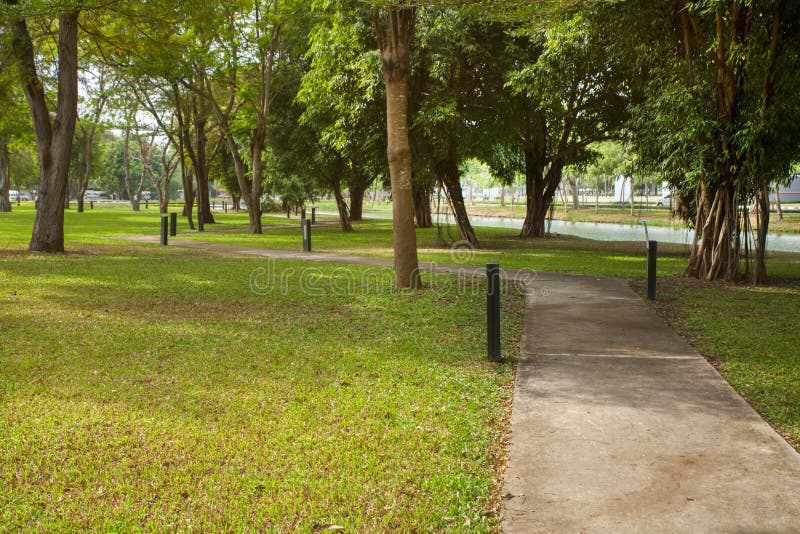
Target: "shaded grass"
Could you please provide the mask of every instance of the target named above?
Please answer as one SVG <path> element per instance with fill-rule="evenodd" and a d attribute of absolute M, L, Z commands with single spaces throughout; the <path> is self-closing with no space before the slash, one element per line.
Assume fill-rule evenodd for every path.
<path fill-rule="evenodd" d="M 715 365 L 730 384 L 775 428 L 788 439 L 791 444 L 800 451 L 800 352 L 797 340 L 798 335 L 797 318 L 800 314 L 800 270 L 794 270 L 791 278 L 774 280 L 770 286 L 761 287 L 719 283 L 707 285 L 691 279 L 673 277 L 661 281 L 655 308 L 676 331 L 683 336 Z M 642 285 L 638 284 L 639 292 L 643 293 Z"/>
<path fill-rule="evenodd" d="M 29 255 L 0 257 L 0 464 L 0 530 L 58 531 L 69 530 L 314 530 L 331 523 L 360 531 L 495 530 L 498 469 L 513 367 L 484 362 L 484 314 L 480 292 L 460 292 L 455 288 L 393 293 L 388 282 L 347 295 L 335 294 L 330 288 L 344 289 L 341 266 L 314 265 L 330 290 L 314 295 L 300 288 L 301 262 L 276 262 L 272 267 L 289 272 L 286 286 L 253 292 L 249 280 L 265 262 L 184 251 L 137 247 L 111 253 L 50 256 Z M 521 297 L 506 298 L 504 345 L 514 357 L 521 325 Z M 366 270 L 352 267 L 357 280 Z"/>

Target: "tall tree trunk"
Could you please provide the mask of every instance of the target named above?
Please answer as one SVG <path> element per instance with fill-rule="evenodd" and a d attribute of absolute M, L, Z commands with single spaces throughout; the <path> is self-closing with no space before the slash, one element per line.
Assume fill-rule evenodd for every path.
<path fill-rule="evenodd" d="M 739 278 L 742 225 L 749 226 L 749 215 L 743 213 L 749 199 L 749 187 L 753 185 L 758 188 L 756 193 L 760 219 L 769 217 L 768 202 L 761 183 L 747 183 L 748 173 L 758 172 L 759 151 L 768 143 L 768 137 L 761 130 L 757 142 L 751 142 L 746 155 L 738 149 L 736 140 L 737 124 L 748 100 L 742 97 L 748 79 L 744 70 L 745 64 L 735 52 L 746 45 L 752 17 L 751 4 L 743 2 L 733 2 L 731 17 L 720 4 L 713 13 L 715 36 L 713 48 L 703 48 L 702 53 L 714 52 L 708 55 L 713 67 L 714 79 L 716 125 L 708 145 L 717 156 L 712 169 L 714 177 L 713 186 L 703 176 L 697 204 L 696 237 L 686 274 L 708 281 L 719 279 L 731 281 Z M 782 13 L 786 2 L 779 0 L 773 4 L 775 10 L 770 33 L 770 52 L 766 65 L 761 106 L 762 129 L 771 103 L 777 55 L 782 28 Z M 768 220 L 760 220 L 759 232 L 768 228 Z M 761 265 L 753 270 L 754 275 L 761 276 Z M 767 238 L 764 232 L 764 243 L 757 243 L 757 248 L 762 250 Z"/>
<path fill-rule="evenodd" d="M 631 175 L 630 180 L 630 214 L 633 218 L 635 215 L 635 205 L 634 198 L 635 192 L 633 178 Z"/>
<path fill-rule="evenodd" d="M 350 208 L 349 212 L 351 221 L 361 221 L 363 217 L 363 206 L 365 194 L 375 179 L 376 178 L 365 173 L 363 169 L 357 161 L 350 161 L 350 178 L 347 184 L 350 194 Z"/>
<path fill-rule="evenodd" d="M 431 193 L 427 186 L 414 181 L 412 184 L 413 208 L 414 218 L 417 228 L 431 228 L 433 224 L 430 199 Z"/>
<path fill-rule="evenodd" d="M 778 220 L 782 222 L 784 219 L 780 195 L 780 187 L 777 183 L 775 187 L 776 203 L 775 202 L 776 207 L 778 216 Z"/>
<path fill-rule="evenodd" d="M 597 176 L 595 182 L 595 213 L 599 213 L 599 196 L 600 180 L 599 176 Z"/>
<path fill-rule="evenodd" d="M 341 181 L 338 177 L 338 173 L 337 176 L 334 180 L 331 188 L 333 192 L 337 206 L 341 228 L 343 232 L 348 232 L 352 231 L 351 216 L 348 207 L 341 190 Z M 351 204 L 352 202 L 352 191 L 351 193 Z"/>
<path fill-rule="evenodd" d="M 756 202 L 758 206 L 758 219 L 754 265 L 752 276 L 752 283 L 756 285 L 766 283 L 767 279 L 766 266 L 766 249 L 768 232 L 770 219 L 769 198 L 769 187 L 768 183 L 764 183 L 758 191 L 756 198 Z"/>
<path fill-rule="evenodd" d="M 197 149 L 198 157 L 198 168 L 194 169 L 197 183 L 197 189 L 196 196 L 198 208 L 202 214 L 204 224 L 215 224 L 215 220 L 211 210 L 208 173 L 205 154 L 206 150 L 205 141 L 205 134 L 203 134 L 201 139 L 197 139 L 198 143 Z"/>
<path fill-rule="evenodd" d="M 475 247 L 479 246 L 478 240 L 469 220 L 460 182 L 460 172 L 456 158 L 448 158 L 437 162 L 434 167 L 438 178 L 445 187 L 461 237 Z"/>
<path fill-rule="evenodd" d="M 9 159 L 8 138 L 2 137 L 0 140 L 0 212 L 11 212 L 12 208 L 9 195 L 10 186 Z"/>
<path fill-rule="evenodd" d="M 184 205 L 182 211 L 182 216 L 186 217 L 188 227 L 193 230 L 195 227 L 193 217 L 194 197 L 193 184 L 193 180 L 191 173 L 187 172 L 182 166 L 182 183 L 184 190 Z"/>
<path fill-rule="evenodd" d="M 263 173 L 261 150 L 263 149 L 264 142 L 264 138 L 260 139 L 260 148 L 251 147 L 252 168 L 253 178 L 249 194 L 244 197 L 247 204 L 249 220 L 249 233 L 254 234 L 262 234 L 262 212 L 261 201 Z M 254 142 L 258 142 L 257 138 Z"/>
<path fill-rule="evenodd" d="M 140 212 L 140 197 L 132 181 L 131 172 L 129 143 L 130 133 L 130 129 L 126 127 L 124 138 L 123 154 L 124 164 L 124 181 L 133 212 Z"/>
<path fill-rule="evenodd" d="M 547 202 L 542 194 L 529 195 L 526 205 L 526 215 L 521 233 L 521 237 L 534 237 L 539 238 L 545 236 L 545 221 L 551 202 Z M 538 189 L 539 183 L 533 183 L 531 187 L 525 187 L 528 192 Z"/>
<path fill-rule="evenodd" d="M 84 198 L 91 175 L 93 151 L 93 144 L 94 132 L 96 127 L 94 124 L 87 128 L 82 127 L 83 135 L 83 145 L 82 149 L 83 155 L 83 165 L 82 174 L 78 185 L 77 198 L 77 210 L 79 213 L 84 211 Z"/>
<path fill-rule="evenodd" d="M 106 102 L 109 95 L 105 92 L 105 77 L 101 71 L 98 83 L 98 88 L 100 95 L 99 99 L 93 110 L 89 125 L 85 123 L 79 127 L 82 133 L 82 149 L 83 167 L 77 188 L 76 197 L 78 206 L 77 207 L 77 212 L 84 212 L 84 199 L 85 193 L 88 187 L 92 172 L 92 161 L 94 153 L 94 139 L 98 128 L 98 124 Z"/>
<path fill-rule="evenodd" d="M 169 196 L 167 191 L 165 191 L 165 187 L 160 184 L 155 185 L 158 194 L 159 210 L 160 214 L 167 214 L 169 209 Z M 168 191 L 168 183 L 166 188 Z"/>
<path fill-rule="evenodd" d="M 360 185 L 355 185 L 350 187 L 350 220 L 355 221 L 361 221 L 363 217 L 363 201 L 365 193 L 365 188 Z"/>
<path fill-rule="evenodd" d="M 188 126 L 186 122 L 185 111 L 178 84 L 173 82 L 172 87 L 172 95 L 174 108 L 178 126 L 177 146 L 178 152 L 178 164 L 180 168 L 183 189 L 184 203 L 182 215 L 187 218 L 187 225 L 192 231 L 195 227 L 193 219 L 193 212 L 194 196 L 192 179 L 190 174 L 187 170 L 186 160 L 187 156 L 187 148 L 190 144 Z"/>
<path fill-rule="evenodd" d="M 36 137 L 40 169 L 40 178 L 38 190 L 38 205 L 29 250 L 43 252 L 64 252 L 64 213 L 63 200 L 67 186 L 72 142 L 77 118 L 78 88 L 78 18 L 79 10 L 75 9 L 61 13 L 59 21 L 58 52 L 58 90 L 55 116 L 52 122 L 44 87 L 37 73 L 33 44 L 24 18 L 13 20 L 10 30 L 12 34 L 11 44 L 12 52 L 16 58 L 24 92 L 29 105 Z"/>
<path fill-rule="evenodd" d="M 249 234 L 262 234 L 262 217 L 261 198 L 263 183 L 263 167 L 262 154 L 266 138 L 267 116 L 269 109 L 269 88 L 264 86 L 268 81 L 262 82 L 262 94 L 260 98 L 261 107 L 252 134 L 249 150 L 251 161 L 251 176 L 248 180 L 246 165 L 240 154 L 238 145 L 231 131 L 228 119 L 230 111 L 223 110 L 214 98 L 210 82 L 205 81 L 209 88 L 204 94 L 212 106 L 221 132 L 233 160 L 235 173 L 241 194 L 247 206 L 249 221 Z M 238 212 L 239 207 L 237 202 L 236 208 Z M 270 63 L 269 69 L 270 73 L 272 68 Z"/>
<path fill-rule="evenodd" d="M 63 199 L 64 209 L 69 209 L 70 205 L 70 183 L 69 174 L 68 172 L 67 180 L 67 184 L 64 191 L 64 195 Z"/>
<path fill-rule="evenodd" d="M 501 191 L 500 192 L 500 205 L 501 207 L 505 207 L 505 185 L 501 183 L 500 186 Z"/>
<path fill-rule="evenodd" d="M 710 281 L 720 278 L 730 281 L 735 281 L 739 274 L 739 197 L 732 183 L 732 178 L 722 179 L 723 184 L 713 189 L 705 184 L 703 193 L 698 200 L 698 216 L 695 228 L 696 242 L 693 246 L 687 271 L 688 275 Z"/>
<path fill-rule="evenodd" d="M 152 179 L 153 186 L 156 188 L 158 194 L 159 208 L 160 213 L 164 214 L 168 213 L 169 203 L 169 194 L 170 184 L 177 166 L 179 163 L 179 158 L 177 152 L 173 152 L 168 158 L 167 155 L 168 146 L 165 146 L 161 152 L 160 156 L 161 164 L 161 173 L 158 179 Z"/>
<path fill-rule="evenodd" d="M 556 192 L 560 178 L 560 166 L 556 174 L 555 165 L 551 165 L 550 171 L 544 175 L 546 163 L 543 145 L 524 149 L 526 182 L 526 195 L 527 199 L 526 214 L 520 236 L 527 238 L 545 237 L 545 221 Z M 558 180 L 553 186 L 550 182 L 550 177 L 558 175 Z"/>
<path fill-rule="evenodd" d="M 414 201 L 412 187 L 412 165 L 408 129 L 408 89 L 410 73 L 410 57 L 416 19 L 416 7 L 385 7 L 388 14 L 388 27 L 384 28 L 379 12 L 375 13 L 375 24 L 379 41 L 381 67 L 386 89 L 387 113 L 387 157 L 389 165 L 393 202 L 393 230 L 396 285 L 401 288 L 416 288 L 420 286 L 419 269 L 417 253 L 416 231 L 414 225 Z"/>
<path fill-rule="evenodd" d="M 579 190 L 578 186 L 578 182 L 577 178 L 571 177 L 567 177 L 567 181 L 570 186 L 572 194 L 572 200 L 573 208 L 577 210 L 580 208 Z"/>
<path fill-rule="evenodd" d="M 193 167 L 197 185 L 196 192 L 196 198 L 199 212 L 202 214 L 204 224 L 214 224 L 215 220 L 211 211 L 210 201 L 207 158 L 207 120 L 201 110 L 198 107 L 197 96 L 192 99 L 192 116 L 194 120 L 194 129 L 193 127 L 194 138 L 192 148 L 189 152 Z"/>
<path fill-rule="evenodd" d="M 774 98 L 778 56 L 783 36 L 783 21 L 787 0 L 777 0 L 773 6 L 773 15 L 770 36 L 769 54 L 767 61 L 767 70 L 763 85 L 760 112 L 761 129 L 759 136 L 761 147 L 768 144 L 766 133 L 766 119 Z M 769 188 L 770 180 L 765 178 L 766 173 L 761 173 L 760 182 L 756 197 L 756 201 L 760 208 L 757 228 L 756 247 L 752 280 L 754 284 L 761 284 L 767 282 L 766 263 L 766 248 L 770 217 Z M 781 187 L 776 183 L 775 192 L 779 220 L 783 220 L 779 189 Z"/>

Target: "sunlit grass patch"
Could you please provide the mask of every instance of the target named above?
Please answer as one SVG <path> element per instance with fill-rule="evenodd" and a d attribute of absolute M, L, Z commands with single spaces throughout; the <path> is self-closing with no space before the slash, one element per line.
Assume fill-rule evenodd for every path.
<path fill-rule="evenodd" d="M 0 524 L 8 530 L 283 530 L 337 524 L 351 531 L 489 531 L 497 528 L 497 451 L 506 423 L 514 367 L 485 362 L 485 313 L 480 293 L 446 285 L 417 292 L 393 292 L 389 280 L 345 294 L 308 294 L 300 289 L 301 262 L 276 262 L 277 269 L 294 271 L 285 287 L 253 292 L 248 284 L 253 270 L 265 266 L 261 260 L 228 258 L 184 250 L 134 247 L 101 254 L 0 257 L 0 487 Z M 507 355 L 516 355 L 521 325 L 522 297 L 509 294 L 504 304 L 504 347 Z M 332 279 L 339 266 L 315 264 L 323 276 Z M 366 268 L 352 267 L 356 277 Z"/>

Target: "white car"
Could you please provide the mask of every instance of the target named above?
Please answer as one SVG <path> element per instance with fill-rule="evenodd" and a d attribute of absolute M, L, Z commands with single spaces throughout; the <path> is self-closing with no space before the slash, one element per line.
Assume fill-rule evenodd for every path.
<path fill-rule="evenodd" d="M 9 200 L 13 202 L 20 201 L 30 201 L 32 196 L 27 192 L 20 192 L 16 190 L 9 190 Z"/>

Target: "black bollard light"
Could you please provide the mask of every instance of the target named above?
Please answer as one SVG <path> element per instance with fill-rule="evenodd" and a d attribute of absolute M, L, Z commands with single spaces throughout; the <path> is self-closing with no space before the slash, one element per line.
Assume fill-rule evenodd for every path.
<path fill-rule="evenodd" d="M 316 224 L 316 209 L 317 208 L 313 207 L 311 209 L 311 225 Z"/>
<path fill-rule="evenodd" d="M 657 241 L 648 241 L 647 266 L 647 298 L 650 300 L 656 300 L 656 271 L 657 249 Z"/>
<path fill-rule="evenodd" d="M 168 230 L 169 220 L 168 216 L 164 215 L 161 218 L 161 230 L 160 241 L 161 245 L 166 246 L 168 243 Z"/>
<path fill-rule="evenodd" d="M 149 201 L 146 197 L 145 199 L 145 208 L 148 209 L 149 209 Z"/>
<path fill-rule="evenodd" d="M 94 206 L 94 202 L 92 201 L 90 201 L 90 210 L 93 210 Z"/>
<path fill-rule="evenodd" d="M 302 221 L 303 247 L 303 252 L 311 252 L 311 221 L 306 219 Z"/>
<path fill-rule="evenodd" d="M 224 213 L 227 213 L 227 202 L 225 201 L 222 202 L 223 208 Z"/>
<path fill-rule="evenodd" d="M 501 291 L 500 280 L 500 272 L 499 263 L 494 262 L 486 264 L 487 284 L 487 346 L 488 360 L 494 362 L 500 361 L 501 357 L 501 348 L 500 337 L 501 333 L 500 320 L 500 295 Z"/>
<path fill-rule="evenodd" d="M 173 212 L 169 214 L 169 235 L 175 237 L 177 234 L 177 213 Z"/>

